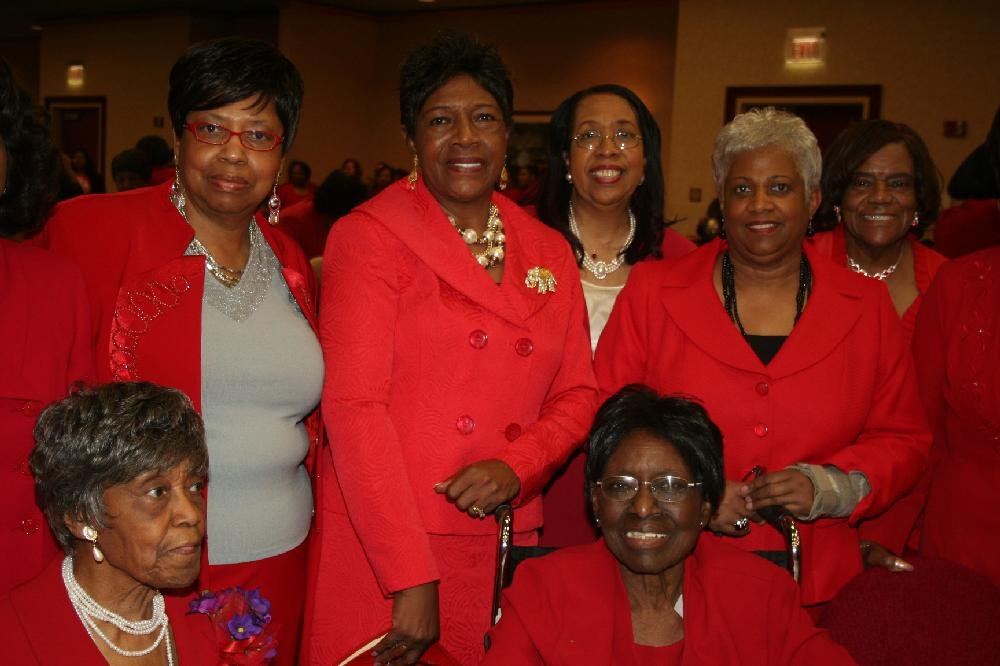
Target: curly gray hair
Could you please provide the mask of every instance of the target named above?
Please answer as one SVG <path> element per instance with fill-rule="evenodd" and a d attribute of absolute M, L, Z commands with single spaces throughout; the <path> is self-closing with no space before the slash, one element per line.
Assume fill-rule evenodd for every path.
<path fill-rule="evenodd" d="M 822 165 L 821 153 L 815 136 L 802 119 L 788 112 L 771 107 L 753 109 L 738 115 L 721 129 L 716 138 L 712 157 L 713 177 L 721 199 L 724 183 L 733 162 L 739 154 L 770 147 L 774 147 L 786 151 L 792 158 L 805 184 L 807 193 L 819 189 Z"/>

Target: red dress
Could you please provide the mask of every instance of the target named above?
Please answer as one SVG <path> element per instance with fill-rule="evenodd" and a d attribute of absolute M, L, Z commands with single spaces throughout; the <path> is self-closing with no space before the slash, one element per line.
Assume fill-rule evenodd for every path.
<path fill-rule="evenodd" d="M 966 200 L 959 205 L 943 210 L 936 221 L 934 229 L 935 248 L 946 257 L 955 258 L 991 246 L 1000 244 L 1000 202 L 996 199 Z"/>
<path fill-rule="evenodd" d="M 763 365 L 726 313 L 713 284 L 713 270 L 719 254 L 728 246 L 718 239 L 673 262 L 649 262 L 636 266 L 614 309 L 596 352 L 595 370 L 603 397 L 630 383 L 641 382 L 663 393 L 682 393 L 700 398 L 725 437 L 725 478 L 738 482 L 757 464 L 774 471 L 799 462 L 834 465 L 843 470 L 864 472 L 872 488 L 848 518 L 823 518 L 802 525 L 802 601 L 808 605 L 826 602 L 862 568 L 856 528 L 860 520 L 877 514 L 914 485 L 925 468 L 930 438 L 917 392 L 911 356 L 902 339 L 898 318 L 884 287 L 829 262 L 807 243 L 803 246 L 812 268 L 814 285 L 801 318 L 770 364 Z M 775 529 L 756 525 L 748 535 L 730 542 L 746 550 L 784 550 L 784 541 Z"/>
<path fill-rule="evenodd" d="M 826 630 L 817 629 L 799 603 L 798 590 L 788 573 L 763 559 L 744 552 L 711 535 L 703 534 L 685 561 L 682 593 L 684 638 L 681 645 L 665 648 L 642 648 L 634 643 L 631 611 L 619 564 L 602 539 L 588 545 L 566 548 L 540 558 L 526 560 L 515 572 L 513 584 L 502 594 L 500 622 L 490 631 L 491 645 L 483 666 L 565 664 L 613 664 L 617 666 L 636 666 L 649 663 L 678 663 L 684 666 L 809 665 L 824 666 L 855 664 L 845 649 L 833 642 Z M 680 651 L 674 662 L 646 661 L 644 657 L 649 651 Z"/>
<path fill-rule="evenodd" d="M 546 524 L 539 540 L 541 546 L 560 547 L 593 542 L 597 535 L 589 511 L 589 504 L 584 495 L 584 466 L 586 457 L 582 450 L 577 449 L 566 465 L 553 479 L 543 492 L 543 505 Z M 685 237 L 671 229 L 666 229 L 661 243 L 662 259 L 668 261 L 684 256 L 695 249 L 696 245 Z"/>
<path fill-rule="evenodd" d="M 322 257 L 326 238 L 330 225 L 330 219 L 316 211 L 314 205 L 314 201 L 310 198 L 282 210 L 280 215 L 278 228 L 282 229 L 298 243 L 303 250 L 307 258 Z"/>
<path fill-rule="evenodd" d="M 336 473 L 325 478 L 321 561 L 306 630 L 309 664 L 333 664 L 390 626 L 393 592 L 439 580 L 441 645 L 463 664 L 477 663 L 489 621 L 497 528 L 494 521 L 472 519 L 434 491 L 434 485 L 473 462 L 496 458 L 511 466 L 522 484 L 517 498 L 519 540 L 529 543 L 542 521 L 539 490 L 585 434 L 593 414 L 596 389 L 590 362 L 584 305 L 576 265 L 563 237 L 530 217 L 505 197 L 495 196 L 507 239 L 504 278 L 498 286 L 478 264 L 422 182 L 411 193 L 400 180 L 337 222 L 328 237 L 323 270 L 321 336 L 327 371 L 322 404 Z M 557 290 L 544 294 L 524 284 L 529 269 L 546 268 L 556 277 Z"/>
<path fill-rule="evenodd" d="M 63 582 L 61 570 L 63 557 L 57 556 L 47 563 L 39 575 L 6 595 L 0 595 L 0 625 L 3 629 L 2 651 L 4 663 L 21 666 L 67 664 L 75 666 L 106 666 L 107 662 L 74 610 Z M 187 607 L 193 596 L 175 596 L 168 593 L 164 597 L 171 632 L 180 666 L 218 664 L 219 648 L 213 635 L 210 621 L 205 615 L 187 615 Z"/>
<path fill-rule="evenodd" d="M 924 515 L 920 548 L 921 554 L 946 558 L 981 572 L 1000 587 L 1000 515 L 996 512 L 995 492 L 1000 483 L 1000 248 L 990 248 L 956 259 L 941 269 L 927 296 L 918 319 L 914 345 L 918 380 L 934 438 L 931 456 L 930 489 Z"/>
<path fill-rule="evenodd" d="M 146 380 L 180 389 L 190 397 L 196 409 L 201 410 L 201 322 L 205 273 L 205 257 L 183 255 L 195 233 L 168 199 L 170 183 L 106 196 L 79 197 L 60 204 L 45 230 L 49 247 L 81 266 L 90 299 L 94 331 L 92 335 L 98 381 Z M 272 584 L 261 591 L 274 604 L 276 620 L 284 629 L 278 640 L 287 648 L 298 636 L 305 589 L 303 566 L 288 567 L 286 560 L 297 556 L 304 562 L 303 546 L 266 560 L 223 566 L 221 581 L 212 581 L 212 567 L 206 561 L 211 544 L 204 551 L 199 588 L 220 589 L 241 578 L 234 569 L 274 565 L 273 570 L 261 573 L 270 579 L 283 577 L 283 572 L 294 570 L 294 580 L 287 577 L 288 584 Z M 314 273 L 298 246 L 284 234 L 264 222 L 259 228 L 282 265 L 282 276 L 305 317 L 316 331 Z M 310 451 L 304 463 L 314 476 L 314 493 L 320 466 L 314 464 L 322 432 L 318 407 L 305 421 L 310 437 Z M 290 658 L 292 650 L 279 650 L 279 659 Z M 282 617 L 279 608 L 293 609 Z"/>
<path fill-rule="evenodd" d="M 919 518 L 925 503 L 929 480 L 923 477 L 912 490 L 901 497 L 884 512 L 861 523 L 858 531 L 863 539 L 877 542 L 895 553 L 901 554 L 909 550 L 915 550 L 919 542 Z M 920 243 L 914 237 L 908 237 L 912 249 L 914 264 L 914 272 L 918 295 L 902 316 L 901 323 L 906 344 L 911 347 L 916 320 L 926 292 L 939 269 L 948 261 L 946 257 Z M 813 238 L 813 242 L 819 251 L 843 267 L 847 262 L 846 240 L 843 225 L 831 231 L 818 234 Z"/>
<path fill-rule="evenodd" d="M 38 574 L 48 560 L 59 551 L 46 519 L 35 503 L 33 479 L 28 464 L 28 457 L 34 446 L 32 431 L 40 411 L 49 404 L 65 396 L 76 381 L 91 379 L 93 372 L 93 359 L 89 342 L 90 322 L 85 289 L 79 270 L 61 257 L 30 245 L 0 238 L 0 403 L 0 502 L 3 506 L 0 531 L 0 595 Z"/>

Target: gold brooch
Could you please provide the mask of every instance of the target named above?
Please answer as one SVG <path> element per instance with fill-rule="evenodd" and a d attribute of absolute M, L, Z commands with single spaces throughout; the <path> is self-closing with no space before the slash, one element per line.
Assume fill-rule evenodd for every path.
<path fill-rule="evenodd" d="M 528 270 L 525 280 L 525 286 L 530 289 L 537 289 L 539 294 L 544 294 L 550 292 L 555 292 L 557 283 L 555 278 L 551 271 L 545 268 L 536 266 Z"/>

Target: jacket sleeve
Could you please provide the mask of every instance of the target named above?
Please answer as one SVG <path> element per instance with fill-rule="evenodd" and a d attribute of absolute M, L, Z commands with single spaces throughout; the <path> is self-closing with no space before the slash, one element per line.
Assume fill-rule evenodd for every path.
<path fill-rule="evenodd" d="M 857 470 L 865 474 L 871 486 L 871 491 L 855 508 L 848 520 L 854 526 L 863 518 L 880 513 L 896 499 L 912 488 L 926 468 L 930 437 L 917 389 L 911 354 L 904 342 L 899 322 L 886 290 L 878 289 L 877 318 L 873 326 L 871 343 L 879 350 L 871 405 L 862 431 L 856 440 L 831 456 L 827 462 L 845 471 Z"/>
<path fill-rule="evenodd" d="M 320 335 L 326 369 L 322 407 L 336 473 L 351 522 L 384 593 L 391 593 L 440 578 L 406 470 L 398 434 L 388 415 L 389 395 L 393 384 L 394 340 L 399 293 L 397 269 L 398 252 L 391 249 L 379 223 L 356 214 L 338 222 L 329 235 L 324 256 L 321 302 Z"/>
<path fill-rule="evenodd" d="M 597 347 L 594 366 L 599 389 L 599 402 L 601 403 L 624 386 L 644 380 L 648 351 L 646 343 L 649 323 L 648 312 L 648 279 L 642 263 L 634 268 L 625 286 L 616 301 Z"/>
<path fill-rule="evenodd" d="M 825 666 L 847 666 L 857 664 L 847 650 L 832 639 L 828 631 L 816 627 L 801 605 L 797 587 L 790 577 L 778 571 L 773 577 L 767 606 L 768 618 L 768 664 L 793 666 L 801 664 L 813 664 Z"/>
<path fill-rule="evenodd" d="M 538 420 L 525 429 L 521 436 L 504 449 L 499 458 L 513 470 L 520 480 L 521 488 L 514 505 L 521 505 L 537 496 L 557 468 L 564 463 L 571 453 L 585 438 L 594 415 L 597 390 L 592 367 L 589 334 L 585 303 L 574 263 L 566 262 L 562 274 L 572 276 L 557 285 L 570 291 L 570 306 L 562 347 L 562 361 L 541 408 Z M 566 256 L 572 258 L 567 249 Z"/>

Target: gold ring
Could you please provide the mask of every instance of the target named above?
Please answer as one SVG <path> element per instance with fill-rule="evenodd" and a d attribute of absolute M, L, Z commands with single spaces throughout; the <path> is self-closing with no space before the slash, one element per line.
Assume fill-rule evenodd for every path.
<path fill-rule="evenodd" d="M 472 515 L 480 519 L 485 517 L 485 512 L 480 508 L 476 506 L 472 506 L 469 510 Z"/>

